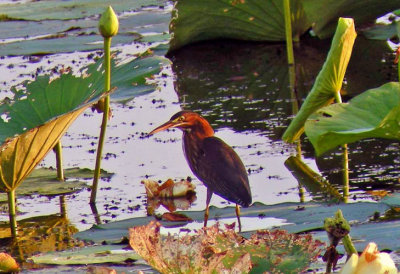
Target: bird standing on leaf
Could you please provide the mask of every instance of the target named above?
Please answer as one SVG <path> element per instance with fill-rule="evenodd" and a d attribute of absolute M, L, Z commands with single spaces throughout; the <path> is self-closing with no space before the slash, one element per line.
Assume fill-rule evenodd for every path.
<path fill-rule="evenodd" d="M 239 205 L 247 207 L 251 204 L 252 200 L 251 192 L 248 179 L 247 172 L 241 160 L 232 148 L 220 139 L 214 136 L 214 131 L 206 119 L 196 113 L 189 111 L 181 111 L 172 116 L 170 120 L 151 131 L 148 135 L 151 135 L 169 128 L 180 128 L 183 132 L 183 147 L 185 156 L 190 168 L 199 180 L 203 182 L 207 189 L 206 208 L 204 220 L 204 226 L 207 226 L 207 222 L 209 214 L 209 205 L 213 192 L 227 200 L 236 204 L 236 213 L 240 232 L 241 231 L 240 210 Z"/>

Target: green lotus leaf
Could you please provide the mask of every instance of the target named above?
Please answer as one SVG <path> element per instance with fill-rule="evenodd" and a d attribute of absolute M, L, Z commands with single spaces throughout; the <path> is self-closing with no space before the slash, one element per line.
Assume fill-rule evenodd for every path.
<path fill-rule="evenodd" d="M 113 58 L 111 62 L 111 87 L 118 87 L 110 96 L 112 102 L 126 102 L 138 96 L 147 94 L 155 90 L 155 84 L 148 84 L 147 80 L 153 77 L 161 71 L 163 65 L 169 63 L 168 59 L 162 57 L 149 55 L 151 56 L 141 56 L 128 63 L 118 66 Z M 96 62 L 81 71 L 91 75 L 98 75 L 97 71 L 102 65 L 104 59 L 100 59 Z M 91 88 L 94 90 L 104 89 L 104 77 L 97 77 L 90 83 L 92 84 Z"/>
<path fill-rule="evenodd" d="M 341 0 L 328 0 L 324 1 L 316 0 L 303 0 L 303 5 L 305 13 L 310 22 L 313 26 L 313 31 L 321 38 L 325 38 L 329 37 L 334 33 L 337 20 L 340 17 L 350 17 L 354 19 L 355 23 L 358 27 L 365 25 L 373 24 L 376 19 L 399 8 L 400 2 L 399 0 L 390 1 L 370 0 L 359 1 Z M 324 15 L 320 15 L 322 11 Z"/>
<path fill-rule="evenodd" d="M 170 25 L 170 31 L 172 34 L 172 38 L 170 42 L 170 52 L 187 44 L 199 41 L 212 39 L 223 38 L 258 41 L 285 41 L 285 36 L 283 4 L 282 0 L 272 0 L 268 1 L 262 0 L 222 0 L 218 1 L 212 0 L 200 0 L 196 1 L 188 0 L 178 0 L 175 4 Z M 292 25 L 293 34 L 298 36 L 306 31 L 310 27 L 304 14 L 302 6 L 302 1 L 291 1 Z"/>
<path fill-rule="evenodd" d="M 335 34 L 333 38 L 331 47 L 326 60 L 316 79 L 312 89 L 308 95 L 301 108 L 284 133 L 282 139 L 287 142 L 293 142 L 300 137 L 304 130 L 304 124 L 310 114 L 322 107 L 330 104 L 340 91 L 341 89 L 343 80 L 352 51 L 353 46 L 356 36 L 353 20 L 348 18 L 339 18 L 338 25 Z"/>
<path fill-rule="evenodd" d="M 335 104 L 321 109 L 309 118 L 305 125 L 305 131 L 316 151 L 317 156 L 340 145 L 357 141 L 366 138 L 375 138 L 400 139 L 400 84 L 397 82 L 391 82 L 374 89 L 369 90 L 355 97 L 347 103 Z"/>

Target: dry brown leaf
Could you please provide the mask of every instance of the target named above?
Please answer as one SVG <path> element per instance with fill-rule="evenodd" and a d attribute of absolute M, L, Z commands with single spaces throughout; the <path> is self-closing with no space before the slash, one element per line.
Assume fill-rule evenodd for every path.
<path fill-rule="evenodd" d="M 155 181 L 147 179 L 140 182 L 145 185 L 147 195 L 149 198 L 158 197 L 165 198 L 169 198 L 184 197 L 195 192 L 195 187 L 192 183 L 187 180 L 183 180 L 175 183 L 172 179 L 169 179 L 161 185 L 160 185 Z"/>
<path fill-rule="evenodd" d="M 312 239 L 311 235 L 297 235 L 278 230 L 274 231 L 258 231 L 247 239 L 238 234 L 232 229 L 227 228 L 222 229 L 217 225 L 196 230 L 194 236 L 188 233 L 176 235 L 160 236 L 160 224 L 154 221 L 145 226 L 130 228 L 130 246 L 153 267 L 163 273 L 246 273 L 253 267 L 260 267 L 260 272 L 267 271 L 275 273 L 281 272 L 285 273 L 285 267 L 287 258 L 294 263 L 290 266 L 301 271 L 308 266 L 304 263 L 314 261 L 320 253 L 322 243 Z"/>
<path fill-rule="evenodd" d="M 373 190 L 372 191 L 368 191 L 365 193 L 371 194 L 369 195 L 380 197 L 378 198 L 383 198 L 389 194 L 389 192 L 385 190 Z"/>

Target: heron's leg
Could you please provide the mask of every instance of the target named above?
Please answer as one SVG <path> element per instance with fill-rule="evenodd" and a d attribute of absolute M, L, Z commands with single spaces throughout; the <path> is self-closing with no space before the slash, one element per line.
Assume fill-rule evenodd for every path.
<path fill-rule="evenodd" d="M 208 226 L 207 225 L 207 223 L 209 215 L 209 204 L 213 193 L 208 187 L 207 190 L 207 194 L 206 203 L 206 207 L 204 219 L 204 227 Z"/>
<path fill-rule="evenodd" d="M 235 210 L 238 221 L 239 232 L 241 232 L 241 228 L 240 213 L 240 208 L 238 204 L 236 204 L 236 206 Z"/>

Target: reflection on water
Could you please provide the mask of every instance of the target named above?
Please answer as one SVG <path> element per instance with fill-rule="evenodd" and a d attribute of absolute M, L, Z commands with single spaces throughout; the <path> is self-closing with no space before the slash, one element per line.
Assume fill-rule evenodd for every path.
<path fill-rule="evenodd" d="M 53 251 L 60 251 L 79 246 L 83 246 L 82 242 L 71 237 L 79 230 L 73 225 L 72 225 L 66 217 L 59 214 L 53 214 L 55 215 L 39 216 L 18 221 L 18 234 L 17 239 L 12 240 L 9 224 L 4 224 L 0 225 L 0 252 L 6 252 L 10 254 L 15 258 L 22 263 L 26 263 L 25 259 L 35 254 Z"/>

